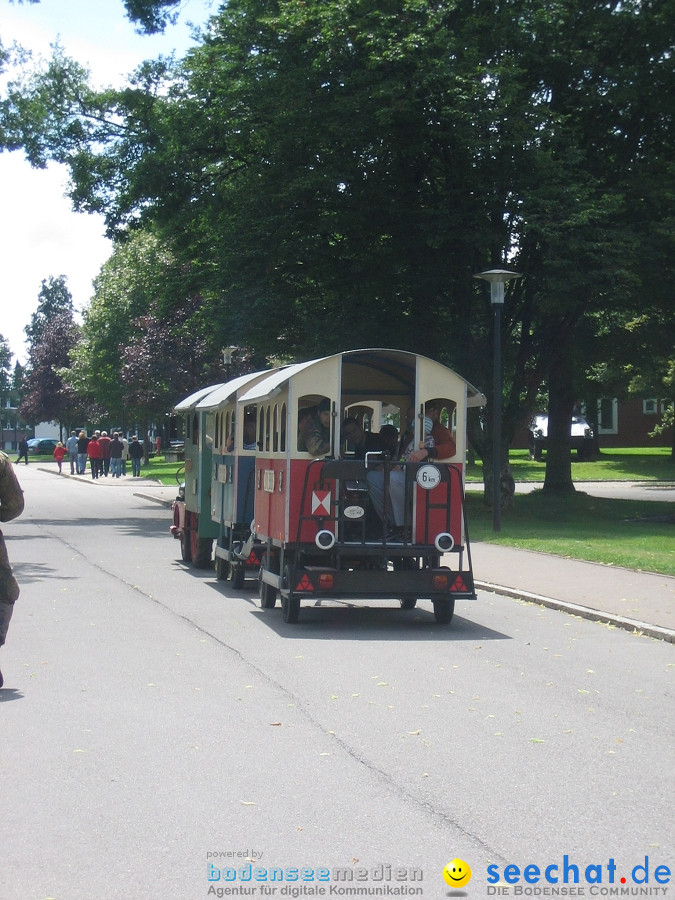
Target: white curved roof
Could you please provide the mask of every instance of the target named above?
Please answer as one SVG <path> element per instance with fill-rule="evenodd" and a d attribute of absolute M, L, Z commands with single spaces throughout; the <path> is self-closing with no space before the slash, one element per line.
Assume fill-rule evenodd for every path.
<path fill-rule="evenodd" d="M 238 393 L 241 389 L 254 382 L 264 378 L 272 372 L 277 370 L 267 370 L 239 376 L 217 387 L 206 395 L 196 404 L 198 409 L 205 411 L 210 411 L 216 409 Z"/>
<path fill-rule="evenodd" d="M 184 412 L 196 407 L 199 401 L 201 400 L 210 393 L 219 388 L 222 387 L 222 383 L 204 388 L 202 388 L 189 395 L 174 406 L 174 412 Z"/>

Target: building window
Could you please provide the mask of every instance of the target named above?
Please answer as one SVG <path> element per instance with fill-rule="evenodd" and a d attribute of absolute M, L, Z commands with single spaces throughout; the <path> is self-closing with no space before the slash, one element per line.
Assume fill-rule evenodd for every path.
<path fill-rule="evenodd" d="M 618 415 L 617 408 L 618 404 L 616 398 L 605 398 L 598 401 L 598 430 L 600 434 L 618 434 Z"/>
<path fill-rule="evenodd" d="M 656 415 L 658 412 L 658 400 L 655 398 L 651 398 L 647 399 L 643 399 L 643 413 L 646 415 Z"/>

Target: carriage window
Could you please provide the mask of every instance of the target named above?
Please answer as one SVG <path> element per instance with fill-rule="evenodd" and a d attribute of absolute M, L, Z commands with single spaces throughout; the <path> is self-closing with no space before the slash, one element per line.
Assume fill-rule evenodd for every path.
<path fill-rule="evenodd" d="M 280 448 L 281 452 L 286 452 L 286 405 L 287 404 L 283 403 L 281 408 L 280 429 Z"/>
<path fill-rule="evenodd" d="M 258 447 L 260 450 L 264 449 L 264 410 L 262 407 L 260 410 L 260 416 L 258 426 Z"/>
<path fill-rule="evenodd" d="M 198 445 L 199 432 L 198 415 L 195 413 L 193 417 L 192 424 L 192 441 L 193 445 Z"/>
<path fill-rule="evenodd" d="M 242 434 L 242 448 L 245 450 L 254 450 L 258 448 L 256 437 L 257 427 L 256 423 L 257 417 L 257 411 L 255 406 L 247 406 L 244 411 L 243 427 Z"/>
<path fill-rule="evenodd" d="M 310 394 L 298 399 L 298 419 L 297 448 L 299 452 L 307 452 L 316 457 L 323 456 L 330 452 L 330 432 L 332 427 L 331 402 L 328 397 L 318 394 Z M 328 417 L 324 416 L 325 411 L 329 413 Z"/>
<path fill-rule="evenodd" d="M 273 411 L 273 427 L 272 431 L 273 439 L 273 452 L 278 452 L 279 446 L 279 428 L 278 405 L 275 403 Z"/>
<path fill-rule="evenodd" d="M 270 452 L 271 412 L 271 407 L 268 406 L 265 413 L 265 439 L 264 448 L 266 452 Z"/>
<path fill-rule="evenodd" d="M 234 449 L 234 439 L 235 421 L 233 411 L 228 411 L 225 415 L 224 431 L 223 440 L 223 444 L 229 453 Z"/>

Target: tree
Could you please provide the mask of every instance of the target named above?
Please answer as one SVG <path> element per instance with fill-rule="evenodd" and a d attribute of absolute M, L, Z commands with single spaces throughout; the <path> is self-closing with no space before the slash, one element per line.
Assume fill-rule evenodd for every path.
<path fill-rule="evenodd" d="M 54 154 L 71 166 L 76 204 L 105 212 L 113 234 L 148 224 L 172 249 L 177 265 L 202 303 L 202 320 L 217 343 L 246 343 L 258 352 L 295 357 L 376 342 L 420 351 L 450 364 L 489 394 L 492 327 L 489 302 L 471 277 L 482 269 L 504 265 L 526 275 L 508 290 L 504 316 L 505 440 L 527 416 L 542 383 L 549 385 L 551 450 L 547 459 L 546 490 L 572 489 L 568 436 L 572 406 L 596 357 L 592 332 L 608 310 L 632 310 L 662 302 L 649 273 L 672 265 L 673 231 L 667 227 L 673 200 L 671 29 L 667 1 L 552 5 L 539 0 L 509 0 L 499 6 L 408 0 L 326 2 L 322 0 L 231 0 L 213 19 L 203 41 L 179 66 L 145 64 L 127 91 L 92 93 L 75 66 L 57 62 L 44 76 L 11 88 L 2 112 L 8 139 L 30 147 L 36 159 Z M 472 430 L 490 477 L 490 410 Z M 183 301 L 169 293 L 159 308 L 163 317 Z"/>
<path fill-rule="evenodd" d="M 78 409 L 78 400 L 62 379 L 62 371 L 69 364 L 69 352 L 78 339 L 79 330 L 73 318 L 72 297 L 67 287 L 65 276 L 44 280 L 38 299 L 38 307 L 25 331 L 29 342 L 27 374 L 24 379 L 22 390 L 23 394 L 19 410 L 20 414 L 33 425 L 42 420 L 68 422 Z"/>
<path fill-rule="evenodd" d="M 191 279 L 176 262 L 170 248 L 148 230 L 134 232 L 125 242 L 118 242 L 94 284 L 94 296 L 84 315 L 81 338 L 72 350 L 69 383 L 74 391 L 85 398 L 96 417 L 112 416 L 119 424 L 134 418 L 144 421 L 163 416 L 176 401 L 210 380 L 222 377 L 221 345 L 212 341 L 203 320 L 203 304 L 200 296 L 191 292 Z"/>

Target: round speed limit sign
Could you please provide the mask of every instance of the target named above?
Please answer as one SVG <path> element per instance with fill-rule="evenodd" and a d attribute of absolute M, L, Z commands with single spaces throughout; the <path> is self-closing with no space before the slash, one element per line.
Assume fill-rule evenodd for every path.
<path fill-rule="evenodd" d="M 429 464 L 421 465 L 416 474 L 416 480 L 418 485 L 425 490 L 430 490 L 436 487 L 441 482 L 441 475 L 440 471 L 435 465 Z"/>

